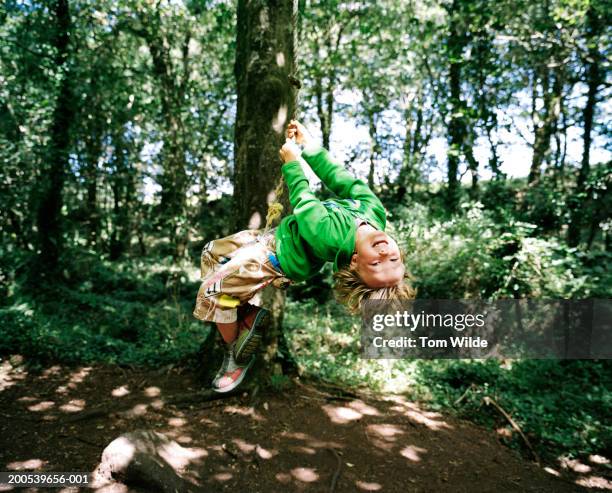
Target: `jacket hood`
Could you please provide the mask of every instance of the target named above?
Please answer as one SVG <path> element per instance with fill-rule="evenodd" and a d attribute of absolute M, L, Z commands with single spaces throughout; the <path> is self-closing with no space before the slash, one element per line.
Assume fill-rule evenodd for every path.
<path fill-rule="evenodd" d="M 357 230 L 357 226 L 353 221 L 353 226 L 348 233 L 346 238 L 341 245 L 336 255 L 334 262 L 333 268 L 334 272 L 335 272 L 349 265 L 353 253 L 355 249 L 356 235 Z"/>

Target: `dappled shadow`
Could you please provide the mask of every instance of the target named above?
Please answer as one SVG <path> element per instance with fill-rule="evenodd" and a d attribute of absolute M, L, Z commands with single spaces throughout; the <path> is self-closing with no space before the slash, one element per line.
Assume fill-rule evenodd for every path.
<path fill-rule="evenodd" d="M 592 455 L 588 462 L 568 461 L 542 469 L 524 460 L 498 443 L 495 433 L 432 411 L 399 395 L 379 399 L 346 395 L 301 384 L 276 394 L 262 393 L 254 401 L 246 394 L 211 402 L 175 398 L 198 392 L 202 387 L 193 374 L 179 369 L 127 370 L 116 367 L 85 367 L 71 368 L 55 366 L 37 374 L 7 367 L 2 381 L 14 382 L 0 391 L 0 401 L 4 418 L 0 441 L 0 469 L 8 470 L 93 471 L 105 446 L 124 433 L 141 429 L 157 431 L 175 443 L 167 446 L 164 458 L 177 473 L 203 491 L 238 491 L 261 492 L 294 491 L 329 491 L 333 482 L 335 492 L 374 491 L 402 492 L 409 491 L 582 491 L 593 488 L 611 488 L 601 469 L 608 466 L 606 457 Z M 103 493 L 122 490 L 120 485 L 107 485 L 94 490 Z"/>

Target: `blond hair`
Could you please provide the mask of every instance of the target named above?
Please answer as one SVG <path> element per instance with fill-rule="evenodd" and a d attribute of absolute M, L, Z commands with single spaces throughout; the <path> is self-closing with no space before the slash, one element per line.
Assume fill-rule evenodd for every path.
<path fill-rule="evenodd" d="M 333 276 L 335 283 L 333 289 L 337 300 L 346 306 L 349 312 L 354 314 L 359 313 L 363 300 L 374 299 L 397 300 L 395 301 L 414 299 L 416 295 L 416 290 L 406 280 L 413 278 L 406 270 L 404 274 L 404 280 L 396 285 L 380 288 L 374 288 L 367 286 L 359 276 L 356 270 L 346 267 L 337 271 Z"/>

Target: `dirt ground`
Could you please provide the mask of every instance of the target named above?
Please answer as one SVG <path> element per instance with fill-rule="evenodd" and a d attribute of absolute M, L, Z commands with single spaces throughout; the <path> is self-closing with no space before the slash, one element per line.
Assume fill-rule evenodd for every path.
<path fill-rule="evenodd" d="M 27 370 L 20 359 L 0 361 L 0 471 L 32 470 L 93 472 L 106 445 L 124 432 L 143 429 L 159 431 L 190 450 L 190 457 L 175 465 L 181 475 L 207 492 L 357 492 L 361 491 L 408 492 L 567 492 L 612 489 L 609 473 L 604 457 L 594 457 L 593 463 L 576 461 L 538 466 L 500 444 L 495 433 L 464 421 L 424 410 L 422 406 L 398 396 L 367 397 L 340 395 L 328 388 L 296 382 L 288 390 L 237 396 L 205 403 L 184 398 L 204 388 L 193 371 L 182 368 L 151 370 L 128 370 L 113 366 L 69 367 L 53 366 L 35 374 Z M 144 491 L 117 485 L 114 490 L 100 489 L 96 491 Z M 79 488 L 49 490 L 68 493 Z M 28 488 L 19 491 L 47 491 L 42 488 Z"/>

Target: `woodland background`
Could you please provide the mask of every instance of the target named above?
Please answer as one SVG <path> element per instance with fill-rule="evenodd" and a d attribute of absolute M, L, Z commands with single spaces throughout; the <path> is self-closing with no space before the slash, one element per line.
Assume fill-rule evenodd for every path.
<path fill-rule="evenodd" d="M 420 298 L 609 298 L 612 291 L 611 259 L 612 225 L 609 55 L 612 7 L 607 0 L 304 1 L 300 2 L 86 0 L 6 1 L 0 9 L 0 355 L 23 354 L 34 369 L 53 362 L 159 366 L 203 364 L 203 344 L 215 334 L 191 316 L 198 285 L 199 252 L 205 242 L 257 223 L 281 171 L 276 152 L 282 140 L 278 109 L 283 107 L 313 129 L 324 144 L 381 196 L 402 246 Z M 499 426 L 499 414 L 479 408 L 483 392 L 495 397 L 523 428 L 541 454 L 611 454 L 612 374 L 608 361 L 368 361 L 359 359 L 359 323 L 333 301 L 329 268 L 308 284 L 290 288 L 276 329 L 282 340 L 266 381 L 277 392 L 289 385 L 288 366 L 299 374 L 345 386 L 401 393 L 492 426 Z M 521 448 L 522 440 L 510 432 L 508 444 Z M 257 4 L 266 4 L 268 17 L 257 14 Z M 517 141 L 531 152 L 518 153 Z"/>

